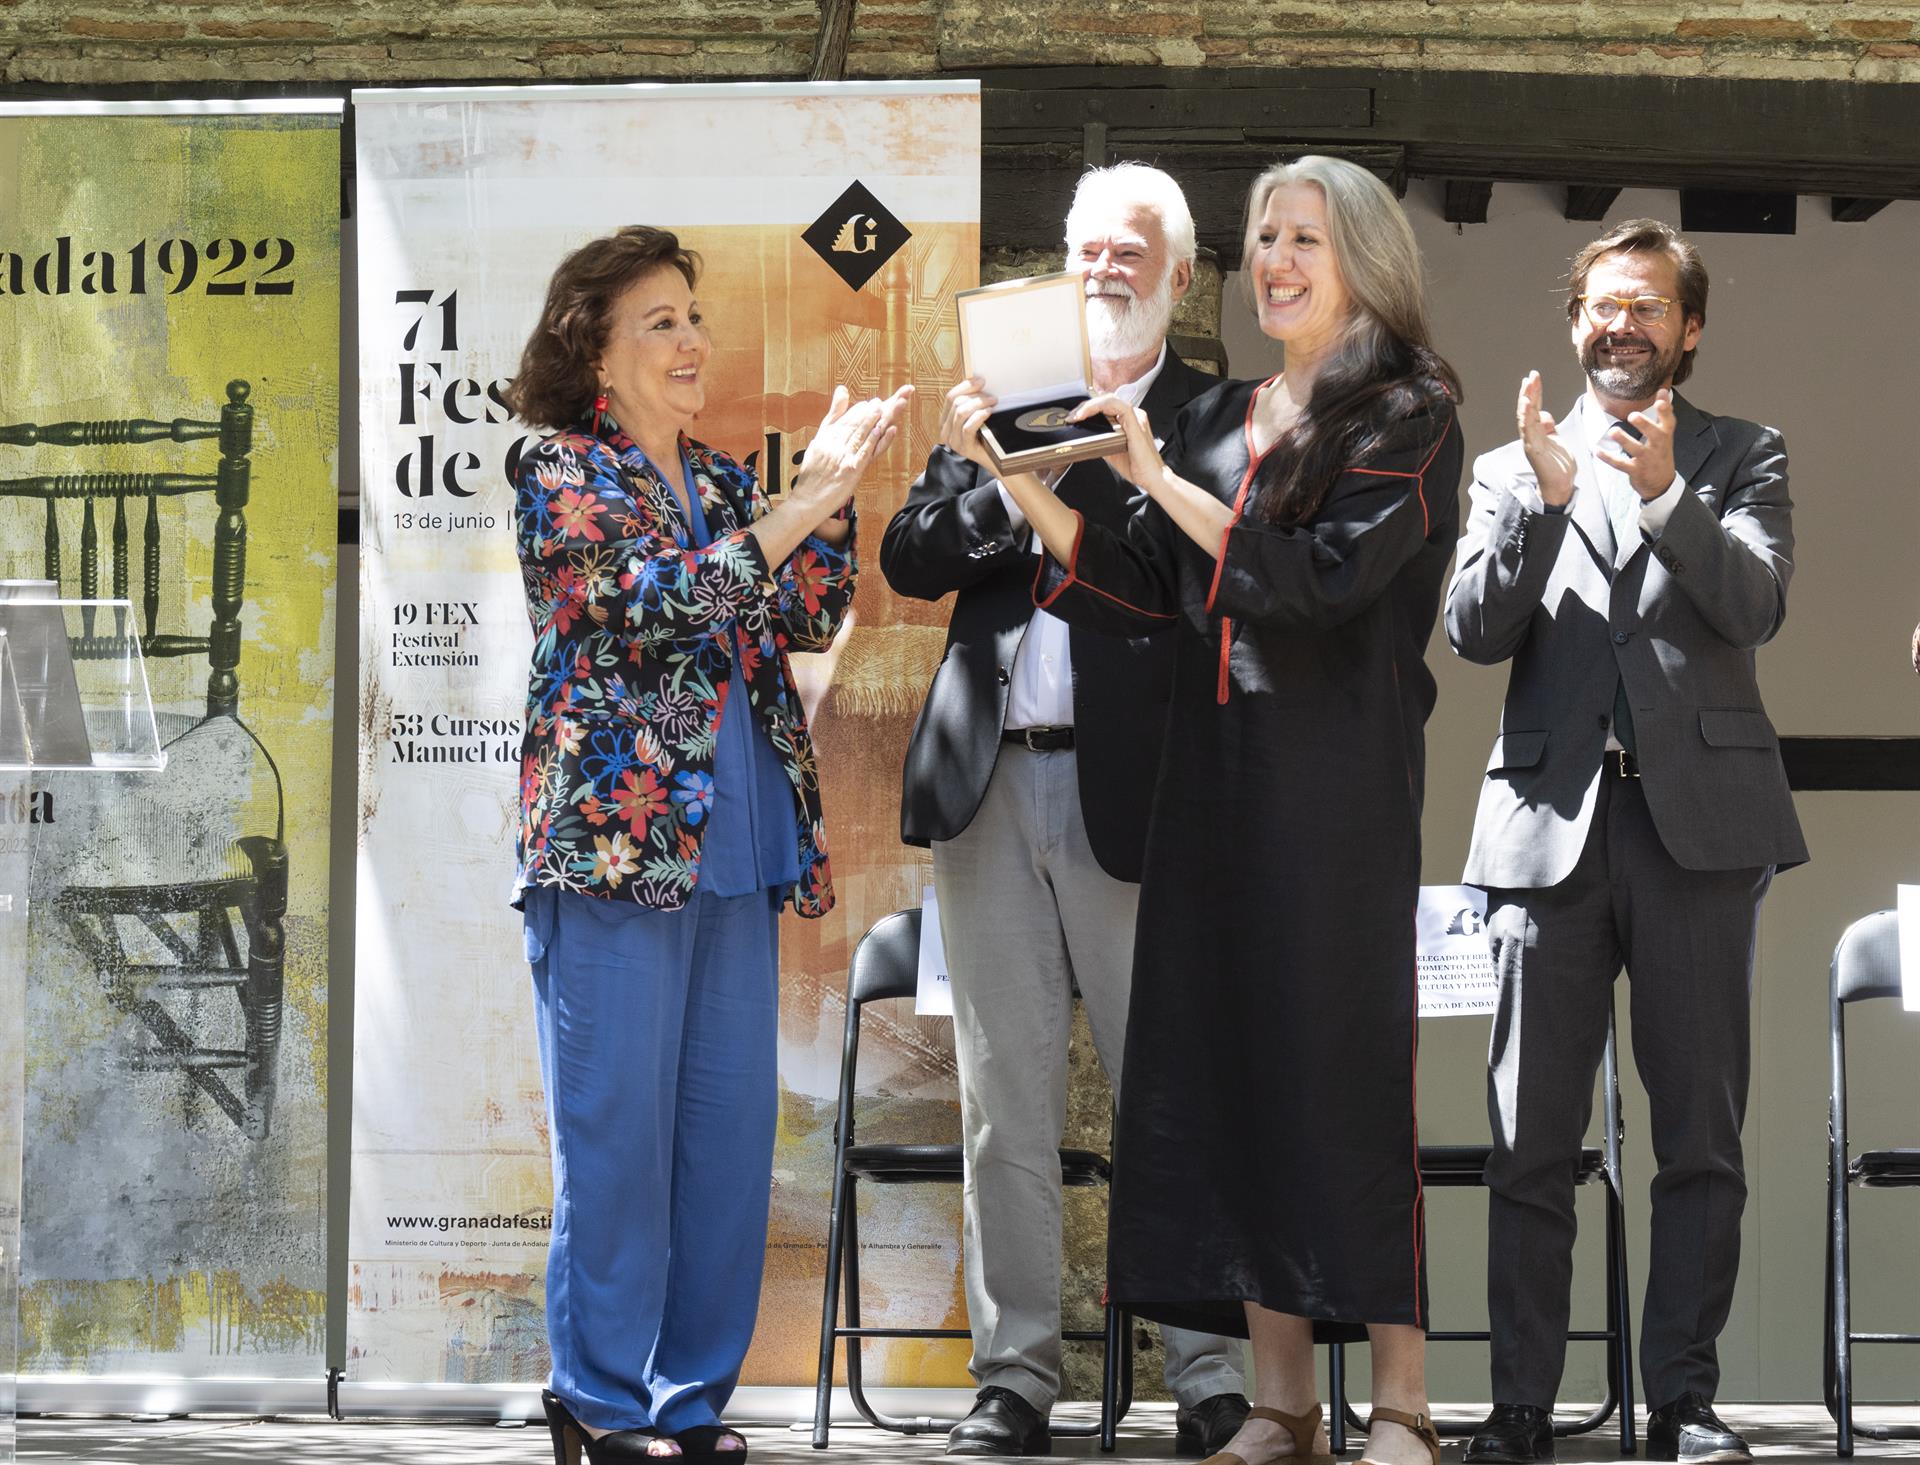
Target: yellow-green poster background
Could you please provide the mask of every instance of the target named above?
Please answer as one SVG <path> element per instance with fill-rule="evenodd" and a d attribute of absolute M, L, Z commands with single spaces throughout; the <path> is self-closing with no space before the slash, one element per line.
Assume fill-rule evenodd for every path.
<path fill-rule="evenodd" d="M 22 1371 L 312 1377 L 324 1353 L 327 859 L 336 577 L 339 255 L 338 112 L 105 114 L 0 116 L 0 426 L 129 418 L 217 420 L 231 379 L 249 383 L 253 425 L 237 717 L 208 715 L 208 656 L 154 659 L 148 667 L 164 740 L 177 739 L 164 774 L 62 777 L 34 876 L 29 994 L 20 1358 Z M 230 986 L 168 987 L 139 974 L 114 980 L 60 911 L 62 891 L 248 874 L 236 837 L 274 835 L 283 796 L 288 877 L 283 1002 L 269 1109 L 239 1123 L 207 1085 L 154 1056 L 169 1028 L 195 1047 L 266 1053 Z M 81 447 L 0 442 L 0 578 L 43 575 L 46 504 L 5 491 L 6 480 L 71 473 L 212 473 L 221 454 L 217 441 Z M 206 637 L 212 616 L 216 504 L 207 492 L 158 499 L 160 632 Z M 199 955 L 203 917 L 174 915 L 163 934 L 122 917 L 130 962 Z M 83 504 L 59 506 L 64 594 L 79 594 Z M 33 264 L 64 235 L 72 242 L 67 294 L 41 290 Z M 144 497 L 128 494 L 132 598 L 141 601 Z M 110 593 L 113 496 L 97 499 L 101 593 Z M 244 1068 L 208 1069 L 206 1079 L 244 1091 Z M 260 939 L 234 920 L 242 962 Z M 195 279 L 183 289 L 186 249 L 171 240 L 195 246 Z M 104 292 L 104 254 L 114 256 L 113 293 Z M 258 284 L 292 282 L 290 293 L 262 293 Z M 237 296 L 205 288 L 239 282 Z"/>

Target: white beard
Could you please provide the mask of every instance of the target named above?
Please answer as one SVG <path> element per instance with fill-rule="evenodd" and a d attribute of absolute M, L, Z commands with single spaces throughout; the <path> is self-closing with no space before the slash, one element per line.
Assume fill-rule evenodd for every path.
<path fill-rule="evenodd" d="M 1143 299 L 1132 294 L 1118 281 L 1105 282 L 1103 286 L 1090 283 L 1091 288 L 1113 290 L 1115 294 L 1089 294 L 1087 301 L 1087 327 L 1091 353 L 1096 360 L 1115 361 L 1137 357 L 1157 348 L 1164 338 L 1173 310 L 1171 267 L 1165 271 L 1153 294 Z"/>

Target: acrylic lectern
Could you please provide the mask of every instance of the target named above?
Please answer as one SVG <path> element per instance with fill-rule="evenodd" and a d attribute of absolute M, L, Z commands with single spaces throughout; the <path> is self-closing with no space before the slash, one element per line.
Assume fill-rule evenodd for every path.
<path fill-rule="evenodd" d="M 63 789 L 73 777 L 159 770 L 164 764 L 131 602 L 124 600 L 61 600 L 52 581 L 0 581 L 0 1463 L 13 1461 L 18 1343 L 26 989 L 29 960 L 28 897 L 36 835 L 58 820 Z"/>

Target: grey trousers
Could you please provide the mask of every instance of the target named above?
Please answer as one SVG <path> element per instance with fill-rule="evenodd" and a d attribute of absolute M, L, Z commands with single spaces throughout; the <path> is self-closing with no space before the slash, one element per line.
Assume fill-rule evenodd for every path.
<path fill-rule="evenodd" d="M 1659 1408 L 1690 1391 L 1714 1398 L 1720 1376 L 1715 1343 L 1728 1317 L 1737 1275 L 1746 1187 L 1740 1142 L 1750 1071 L 1750 984 L 1759 906 L 1771 880 L 1771 868 L 1697 872 L 1677 866 L 1658 837 L 1638 781 L 1604 774 L 1589 836 L 1574 872 L 1552 888 L 1489 890 L 1489 927 L 1501 988 L 1489 1056 L 1488 1104 L 1495 1146 L 1485 1174 L 1490 1194 L 1488 1273 L 1493 1399 L 1500 1403 L 1553 1406 L 1564 1364 L 1575 1231 L 1574 1170 L 1591 1111 L 1614 981 L 1624 963 L 1629 975 L 1632 1049 L 1649 1102 L 1655 1172 L 1640 1358 L 1646 1405 Z"/>
<path fill-rule="evenodd" d="M 979 1385 L 1009 1388 L 1045 1413 L 1061 1388 L 1062 1199 L 1058 1151 L 1065 1127 L 1072 990 L 1077 979 L 1100 1062 L 1118 1094 L 1129 1000 L 1138 887 L 1101 870 L 1085 836 L 1073 751 L 1036 752 L 1004 744 L 979 810 L 961 836 L 933 845 L 935 881 L 953 1000 L 965 1157 L 963 1205 L 964 1272 L 973 1348 L 970 1370 Z M 1243 1389 L 1236 1344 L 1215 1336 L 1163 1327 L 1167 1387 L 1183 1405 Z"/>

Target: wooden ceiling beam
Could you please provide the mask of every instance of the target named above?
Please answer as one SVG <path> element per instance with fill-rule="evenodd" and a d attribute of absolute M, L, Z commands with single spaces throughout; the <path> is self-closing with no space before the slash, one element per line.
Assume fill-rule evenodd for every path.
<path fill-rule="evenodd" d="M 1492 181 L 1449 179 L 1445 181 L 1442 214 L 1447 222 L 1459 225 L 1485 223 L 1493 189 Z"/>
<path fill-rule="evenodd" d="M 1618 187 L 1587 185 L 1568 185 L 1563 217 L 1570 221 L 1603 221 L 1622 190 Z"/>
<path fill-rule="evenodd" d="M 1835 222 L 1863 222 L 1871 218 L 1887 206 L 1892 200 L 1886 198 L 1833 196 L 1830 200 L 1831 216 Z"/>
<path fill-rule="evenodd" d="M 1680 192 L 1681 228 L 1690 233 L 1712 232 L 1778 234 L 1791 235 L 1797 230 L 1797 194 L 1772 191 L 1736 191 L 1684 188 Z"/>
<path fill-rule="evenodd" d="M 1078 179 L 1087 161 L 1085 136 L 1065 140 L 1008 144 L 988 140 L 982 147 L 982 243 L 988 249 L 1057 250 L 1061 229 Z M 1224 268 L 1236 268 L 1240 259 L 1247 193 L 1254 178 L 1269 163 L 1309 150 L 1305 147 L 1248 149 L 1244 143 L 1152 144 L 1135 135 L 1117 138 L 1107 134 L 1105 156 L 1143 162 L 1166 169 L 1180 182 L 1194 216 L 1197 242 L 1217 255 Z M 1404 193 L 1407 175 L 1404 151 L 1393 147 L 1315 144 L 1319 151 L 1347 157 L 1374 172 L 1399 193 Z"/>
<path fill-rule="evenodd" d="M 1731 191 L 1781 191 L 1861 199 L 1920 198 L 1920 89 L 1846 82 L 1363 70 L 1348 68 L 1238 68 L 1203 72 L 1179 68 L 1056 67 L 989 70 L 982 72 L 984 140 L 1009 144 L 1076 138 L 1089 120 L 1106 125 L 1114 156 L 1130 156 L 1131 139 L 1240 145 L 1248 177 L 1279 153 L 1377 145 L 1401 147 L 1414 176 L 1559 184 L 1576 177 L 1582 189 L 1699 187 Z"/>

